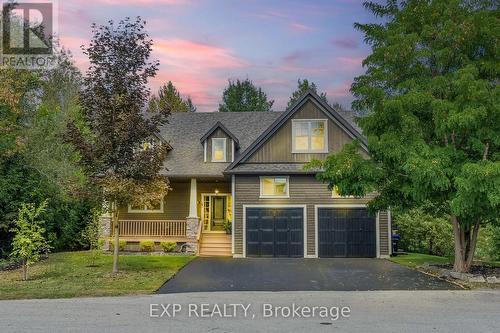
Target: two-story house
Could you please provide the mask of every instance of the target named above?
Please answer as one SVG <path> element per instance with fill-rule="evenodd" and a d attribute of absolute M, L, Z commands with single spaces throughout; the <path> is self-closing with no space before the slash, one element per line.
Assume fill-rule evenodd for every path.
<path fill-rule="evenodd" d="M 162 173 L 168 177 L 172 189 L 164 199 L 152 208 L 129 206 L 120 208 L 120 238 L 132 243 L 140 240 L 175 241 L 188 246 L 199 254 L 209 256 L 257 257 L 261 256 L 282 257 L 389 257 L 391 249 L 390 229 L 391 213 L 383 210 L 372 216 L 365 208 L 369 198 L 341 197 L 315 178 L 315 171 L 304 171 L 304 165 L 312 159 L 323 159 L 330 154 L 337 152 L 347 143 L 354 139 L 360 139 L 362 152 L 368 158 L 365 140 L 349 112 L 339 112 L 333 109 L 311 90 L 284 112 L 180 113 L 174 113 L 159 133 L 170 146 Z M 232 231 L 228 235 L 223 229 L 228 220 L 232 222 Z"/>

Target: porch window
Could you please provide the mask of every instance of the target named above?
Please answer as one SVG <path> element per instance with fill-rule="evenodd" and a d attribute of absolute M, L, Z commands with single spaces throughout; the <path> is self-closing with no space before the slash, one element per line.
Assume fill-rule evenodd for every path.
<path fill-rule="evenodd" d="M 323 120 L 292 120 L 292 153 L 328 153 L 327 144 L 327 119 Z"/>
<path fill-rule="evenodd" d="M 148 205 L 128 205 L 128 212 L 131 213 L 163 213 L 164 211 L 164 207 L 163 200 L 158 200 L 160 201 L 154 201 Z"/>
<path fill-rule="evenodd" d="M 226 150 L 226 138 L 212 138 L 212 162 L 226 162 L 226 155 L 227 157 Z"/>
<path fill-rule="evenodd" d="M 289 198 L 289 178 L 282 176 L 280 177 L 260 177 L 260 198 Z"/>

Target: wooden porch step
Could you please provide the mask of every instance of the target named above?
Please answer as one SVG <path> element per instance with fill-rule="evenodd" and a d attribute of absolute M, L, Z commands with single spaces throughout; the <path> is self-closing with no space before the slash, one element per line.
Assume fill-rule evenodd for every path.
<path fill-rule="evenodd" d="M 220 233 L 206 233 L 202 235 L 200 246 L 199 256 L 232 256 L 231 241 L 231 236 L 226 234 Z"/>

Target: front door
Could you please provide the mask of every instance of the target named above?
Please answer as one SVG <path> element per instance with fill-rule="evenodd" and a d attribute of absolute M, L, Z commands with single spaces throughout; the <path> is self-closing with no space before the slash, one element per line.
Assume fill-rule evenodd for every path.
<path fill-rule="evenodd" d="M 228 207 L 230 197 L 226 194 L 203 194 L 203 232 L 224 232 L 224 225 L 227 220 L 230 219 Z"/>
<path fill-rule="evenodd" d="M 225 196 L 213 196 L 211 199 L 211 212 L 210 231 L 224 231 L 224 224 L 226 220 L 227 205 L 227 201 Z"/>

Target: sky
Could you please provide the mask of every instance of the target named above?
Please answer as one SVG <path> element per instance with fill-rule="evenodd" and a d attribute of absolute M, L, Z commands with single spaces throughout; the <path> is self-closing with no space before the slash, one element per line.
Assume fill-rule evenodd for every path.
<path fill-rule="evenodd" d="M 77 65 L 84 72 L 89 64 L 80 49 L 80 45 L 87 45 L 91 37 L 91 23 L 104 24 L 111 19 L 117 21 L 125 17 L 140 16 L 147 21 L 146 28 L 154 43 L 152 58 L 160 60 L 160 67 L 156 77 L 149 81 L 153 93 L 170 79 L 184 97 L 190 96 L 200 112 L 216 111 L 228 79 L 249 79 L 262 88 L 269 98 L 275 100 L 273 110 L 284 110 L 291 94 L 296 89 L 298 78 L 306 78 L 316 83 L 320 91 L 325 91 L 330 101 L 340 102 L 349 109 L 352 98 L 349 89 L 354 77 L 363 73 L 362 61 L 369 53 L 369 47 L 363 43 L 363 35 L 352 27 L 355 22 L 366 23 L 374 19 L 362 6 L 362 0 L 237 0 L 59 0 L 59 33 L 61 45 L 71 51 Z"/>

